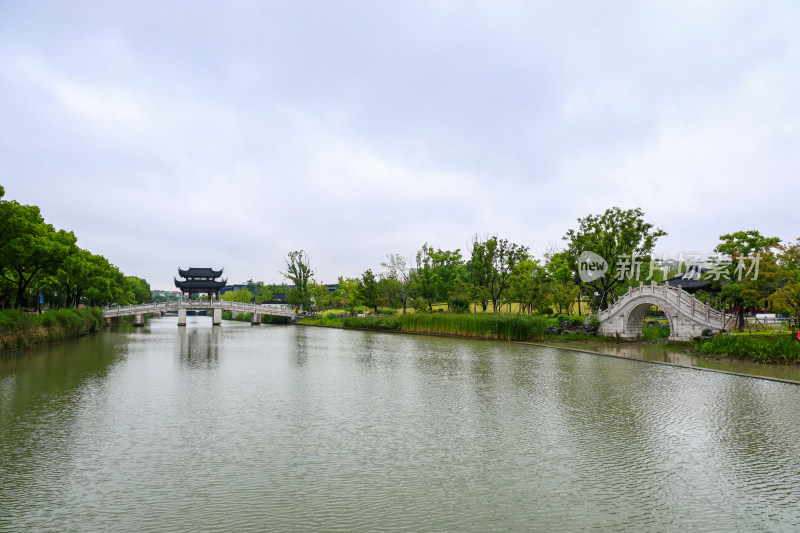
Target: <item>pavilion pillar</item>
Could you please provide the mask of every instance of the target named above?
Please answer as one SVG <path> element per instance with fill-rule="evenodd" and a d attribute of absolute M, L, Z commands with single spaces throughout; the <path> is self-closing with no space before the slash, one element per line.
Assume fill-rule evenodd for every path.
<path fill-rule="evenodd" d="M 218 307 L 217 307 L 213 309 L 213 325 L 221 325 L 222 321 L 222 309 Z"/>
<path fill-rule="evenodd" d="M 186 324 L 186 308 L 182 307 L 181 306 L 178 310 L 178 326 L 185 326 Z"/>

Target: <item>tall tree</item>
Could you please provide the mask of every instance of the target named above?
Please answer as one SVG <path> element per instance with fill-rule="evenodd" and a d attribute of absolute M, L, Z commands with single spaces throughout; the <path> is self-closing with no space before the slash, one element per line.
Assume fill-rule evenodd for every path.
<path fill-rule="evenodd" d="M 392 300 L 396 297 L 401 302 L 403 314 L 406 313 L 411 287 L 412 277 L 407 259 L 399 254 L 387 254 L 387 260 L 380 265 L 387 271 L 385 278 L 396 280 L 395 284 L 384 283 L 384 287 L 388 290 L 395 289 L 394 295 L 387 294 L 387 299 Z"/>
<path fill-rule="evenodd" d="M 378 312 L 378 307 L 380 304 L 382 299 L 378 281 L 375 277 L 371 269 L 367 269 L 362 275 L 361 279 L 359 281 L 358 289 L 360 298 L 367 307 L 372 307 L 376 315 Z"/>
<path fill-rule="evenodd" d="M 334 300 L 334 294 L 329 291 L 327 284 L 317 283 L 312 280 L 309 285 L 309 291 L 311 303 L 311 310 L 317 312 L 330 308 L 333 304 Z"/>
<path fill-rule="evenodd" d="M 800 238 L 797 242 L 779 247 L 779 253 L 777 259 L 779 269 L 775 285 L 776 289 L 771 298 L 773 302 L 774 309 L 779 312 L 785 312 L 794 315 L 794 327 L 800 330 Z"/>
<path fill-rule="evenodd" d="M 287 300 L 289 304 L 300 307 L 304 310 L 310 310 L 311 302 L 310 303 L 309 284 L 314 273 L 310 263 L 310 258 L 303 250 L 295 251 L 289 253 L 285 262 L 285 271 L 280 273 L 294 284 L 294 288 L 290 289 L 287 295 Z"/>
<path fill-rule="evenodd" d="M 538 260 L 532 259 L 523 259 L 517 265 L 511 278 L 509 289 L 510 297 L 520 305 L 520 312 L 532 312 L 534 309 L 539 310 L 545 307 L 548 299 L 548 286 L 545 269 Z"/>
<path fill-rule="evenodd" d="M 723 301 L 733 307 L 737 314 L 737 330 L 743 331 L 745 324 L 745 312 L 746 308 L 760 305 L 760 301 L 774 292 L 776 288 L 776 278 L 775 273 L 777 266 L 773 251 L 780 243 L 780 238 L 763 236 L 755 229 L 727 234 L 720 236 L 720 243 L 714 250 L 726 257 L 726 266 L 719 271 L 728 271 L 717 281 L 721 287 L 720 295 Z"/>
<path fill-rule="evenodd" d="M 425 242 L 415 256 L 416 264 L 412 279 L 413 281 L 413 289 L 412 296 L 419 301 L 423 300 L 430 311 L 435 300 L 435 285 L 432 254 L 435 250 Z"/>
<path fill-rule="evenodd" d="M 340 276 L 338 279 L 338 296 L 342 303 L 343 308 L 353 313 L 356 306 L 360 304 L 359 285 L 359 280 L 352 278 L 344 278 Z"/>
<path fill-rule="evenodd" d="M 466 267 L 468 277 L 478 289 L 484 289 L 483 293 L 492 301 L 493 312 L 497 313 L 498 305 L 516 267 L 519 262 L 528 258 L 528 247 L 510 242 L 506 239 L 501 239 L 494 235 L 483 241 L 476 237 L 473 242 L 470 259 Z M 485 312 L 487 305 L 487 301 L 483 300 L 483 308 Z"/>
<path fill-rule="evenodd" d="M 8 242 L 3 251 L 3 257 L 6 267 L 0 275 L 17 286 L 15 304 L 19 309 L 26 303 L 26 290 L 34 279 L 40 274 L 55 273 L 57 269 L 75 247 L 76 238 L 72 233 L 61 230 L 56 231 L 52 226 L 41 221 L 26 226 L 26 231 Z"/>
<path fill-rule="evenodd" d="M 592 252 L 600 256 L 608 263 L 609 271 L 604 275 L 592 281 L 584 282 L 592 291 L 600 294 L 593 302 L 593 307 L 603 309 L 608 308 L 608 299 L 616 287 L 627 282 L 628 278 L 616 275 L 618 266 L 649 258 L 658 239 L 667 233 L 644 220 L 644 212 L 639 208 L 626 210 L 615 207 L 606 210 L 602 215 L 591 215 L 578 219 L 579 229 L 570 229 L 563 238 L 567 243 L 572 271 L 579 272 L 578 258 L 584 252 Z"/>

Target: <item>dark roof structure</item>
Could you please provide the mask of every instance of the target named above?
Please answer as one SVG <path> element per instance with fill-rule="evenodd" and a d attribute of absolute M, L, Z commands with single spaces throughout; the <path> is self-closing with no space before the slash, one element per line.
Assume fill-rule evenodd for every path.
<path fill-rule="evenodd" d="M 175 286 L 185 291 L 204 292 L 208 290 L 216 291 L 221 289 L 226 286 L 227 281 L 226 279 L 220 280 L 206 280 L 198 279 L 178 280 L 174 278 Z"/>
<path fill-rule="evenodd" d="M 175 286 L 183 292 L 188 292 L 190 299 L 194 293 L 207 293 L 210 299 L 212 294 L 216 294 L 219 298 L 219 292 L 227 283 L 227 279 L 217 280 L 221 275 L 224 269 L 216 270 L 209 268 L 191 268 L 184 270 L 179 267 L 178 270 L 179 275 L 186 279 L 182 280 L 174 279 Z"/>
<path fill-rule="evenodd" d="M 217 271 L 210 268 L 195 268 L 191 267 L 185 270 L 184 270 L 179 267 L 178 270 L 179 276 L 185 278 L 211 278 L 211 279 L 220 277 L 222 275 L 224 268 Z"/>
<path fill-rule="evenodd" d="M 673 287 L 677 287 L 680 286 L 685 292 L 693 293 L 699 290 L 709 291 L 713 285 L 708 280 L 695 279 L 695 277 L 685 277 L 683 275 L 670 278 L 664 282 Z"/>

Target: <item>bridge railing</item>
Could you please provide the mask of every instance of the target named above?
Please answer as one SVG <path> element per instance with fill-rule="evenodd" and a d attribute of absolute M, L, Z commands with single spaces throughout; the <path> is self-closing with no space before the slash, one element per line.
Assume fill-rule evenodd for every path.
<path fill-rule="evenodd" d="M 679 313 L 689 316 L 696 320 L 713 325 L 724 327 L 726 318 L 725 313 L 712 308 L 709 304 L 701 302 L 691 294 L 683 291 L 681 287 L 673 287 L 666 284 L 658 285 L 654 282 L 649 285 L 641 285 L 635 288 L 629 288 L 628 292 L 617 300 L 607 309 L 598 313 L 599 320 L 604 321 L 621 310 L 627 302 L 642 296 L 650 295 L 662 298 L 678 309 Z"/>
<path fill-rule="evenodd" d="M 278 314 L 291 317 L 294 313 L 290 306 L 286 304 L 262 304 L 222 301 L 210 301 L 194 300 L 188 301 L 157 302 L 143 304 L 123 306 L 116 305 L 104 307 L 103 312 L 105 316 L 116 316 L 165 311 L 183 308 L 191 309 L 216 308 L 226 310 L 267 314 Z"/>

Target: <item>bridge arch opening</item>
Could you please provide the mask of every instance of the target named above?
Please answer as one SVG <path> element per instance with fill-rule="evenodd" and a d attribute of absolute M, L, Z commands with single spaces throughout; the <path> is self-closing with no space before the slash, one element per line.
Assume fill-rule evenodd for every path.
<path fill-rule="evenodd" d="M 650 340 L 665 339 L 674 333 L 674 327 L 671 318 L 668 313 L 653 302 L 643 302 L 633 308 L 630 312 L 625 323 L 625 336 L 642 338 Z"/>

